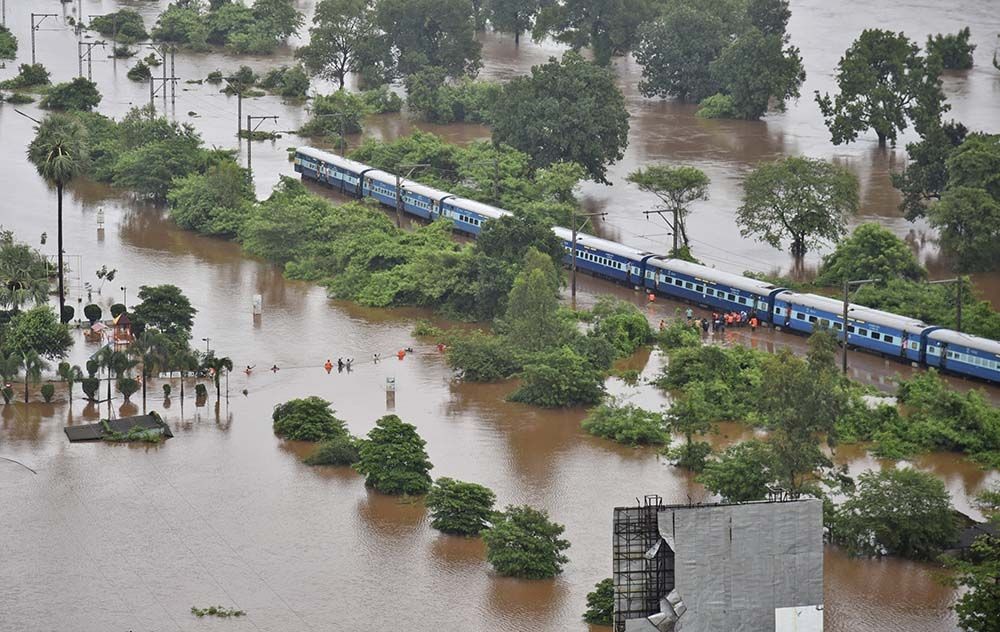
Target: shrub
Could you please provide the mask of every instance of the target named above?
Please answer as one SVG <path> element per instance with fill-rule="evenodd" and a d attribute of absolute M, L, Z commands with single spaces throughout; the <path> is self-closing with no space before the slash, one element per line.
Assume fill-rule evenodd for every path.
<path fill-rule="evenodd" d="M 621 405 L 612 400 L 592 409 L 582 423 L 582 428 L 592 435 L 608 438 L 623 444 L 634 445 L 663 444 L 669 439 L 665 426 L 663 416 L 657 413 L 640 408 L 631 404 Z"/>
<path fill-rule="evenodd" d="M 314 452 L 303 461 L 309 465 L 320 465 L 341 466 L 354 465 L 360 458 L 356 439 L 346 433 L 322 441 Z"/>
<path fill-rule="evenodd" d="M 199 383 L 195 385 L 195 391 L 196 399 L 203 399 L 207 398 L 208 391 L 207 390 L 207 386 L 203 383 Z"/>
<path fill-rule="evenodd" d="M 926 47 L 927 54 L 935 56 L 941 61 L 943 68 L 948 69 L 966 70 L 973 67 L 973 55 L 976 45 L 970 43 L 971 32 L 969 27 L 965 27 L 955 34 L 928 36 Z"/>
<path fill-rule="evenodd" d="M 75 315 L 75 308 L 71 305 L 65 304 L 67 305 L 63 305 L 61 313 L 61 323 L 67 323 L 71 322 Z"/>
<path fill-rule="evenodd" d="M 368 112 L 364 101 L 360 96 L 344 91 L 338 91 L 328 95 L 318 95 L 313 99 L 311 109 L 313 117 L 299 129 L 298 134 L 308 137 L 316 137 L 358 133 L 362 131 L 362 122 L 364 117 Z"/>
<path fill-rule="evenodd" d="M 949 501 L 949 496 L 943 482 L 933 475 L 907 467 L 902 469 L 890 469 L 878 472 L 868 471 L 859 476 L 856 490 L 835 512 L 831 537 L 854 555 L 876 555 L 885 554 L 922 559 L 931 558 L 954 542 L 957 530 Z"/>
<path fill-rule="evenodd" d="M 101 307 L 96 304 L 89 304 L 84 307 L 84 315 L 92 325 L 101 320 L 103 313 Z"/>
<path fill-rule="evenodd" d="M 124 397 L 126 402 L 130 401 L 130 397 L 136 393 L 140 388 L 140 386 L 136 379 L 126 377 L 124 378 L 120 378 L 117 382 L 118 391 L 121 392 Z"/>
<path fill-rule="evenodd" d="M 591 624 L 609 626 L 613 624 L 614 598 L 614 584 L 612 578 L 606 578 L 597 583 L 594 591 L 587 594 L 587 609 L 583 617 L 586 622 Z"/>
<path fill-rule="evenodd" d="M 345 423 L 334 416 L 334 412 L 330 408 L 330 402 L 315 396 L 291 400 L 275 407 L 272 415 L 274 432 L 278 436 L 286 439 L 308 441 L 319 441 L 345 435 L 346 431 Z"/>
<path fill-rule="evenodd" d="M 0 25 L 0 59 L 14 59 L 16 56 L 18 47 L 18 43 L 17 39 L 6 26 Z"/>
<path fill-rule="evenodd" d="M 172 391 L 171 384 L 165 383 L 162 386 L 163 395 L 164 399 L 169 399 Z"/>
<path fill-rule="evenodd" d="M 429 67 L 406 77 L 407 104 L 411 111 L 427 121 L 438 123 L 467 122 L 489 123 L 492 119 L 492 109 L 498 98 L 501 90 L 500 83 L 463 78 L 449 84 L 444 68 Z"/>
<path fill-rule="evenodd" d="M 46 403 L 51 402 L 55 392 L 55 388 L 53 384 L 49 383 L 41 385 L 40 392 L 43 399 Z"/>
<path fill-rule="evenodd" d="M 431 486 L 431 478 L 428 473 L 432 466 L 424 448 L 426 443 L 418 434 L 414 426 L 406 423 L 394 415 L 388 415 L 378 420 L 375 427 L 369 432 L 366 440 L 362 441 L 359 450 L 360 457 L 354 468 L 366 477 L 366 484 L 385 494 L 404 494 L 415 495 L 427 493 Z"/>
<path fill-rule="evenodd" d="M 97 393 L 100 387 L 100 380 L 92 376 L 83 379 L 81 382 L 82 389 L 88 400 L 92 402 L 97 400 Z"/>
<path fill-rule="evenodd" d="M 41 101 L 40 106 L 47 109 L 60 110 L 90 111 L 99 105 L 101 99 L 101 95 L 95 83 L 84 78 L 78 77 L 69 82 L 61 83 L 53 86 Z"/>
<path fill-rule="evenodd" d="M 403 100 L 399 95 L 394 92 L 387 86 L 379 86 L 381 87 L 362 92 L 361 97 L 368 111 L 374 114 L 396 113 L 402 111 Z"/>
<path fill-rule="evenodd" d="M 50 84 L 50 74 L 46 68 L 41 64 L 21 64 L 17 75 L 13 78 L 0 83 L 0 88 L 11 89 L 23 89 L 44 86 Z"/>
<path fill-rule="evenodd" d="M 521 373 L 522 385 L 508 397 L 512 401 L 547 407 L 562 407 L 578 405 L 590 405 L 598 403 L 604 395 L 603 377 L 599 371 L 593 368 L 579 355 L 567 346 L 553 351 L 534 354 L 526 363 Z"/>
<path fill-rule="evenodd" d="M 593 323 L 591 335 L 607 339 L 614 347 L 619 357 L 626 357 L 631 355 L 641 346 L 649 341 L 652 337 L 652 331 L 645 315 L 633 304 L 610 297 L 601 297 L 592 311 Z"/>
<path fill-rule="evenodd" d="M 221 70 L 217 70 L 209 73 L 207 76 L 205 81 L 210 84 L 217 85 L 222 83 L 223 79 L 223 74 Z"/>
<path fill-rule="evenodd" d="M 459 372 L 464 380 L 472 382 L 487 382 L 505 379 L 517 372 L 520 367 L 510 346 L 503 338 L 478 332 L 474 332 L 468 335 L 457 337 L 448 348 L 446 358 L 450 367 Z"/>
<path fill-rule="evenodd" d="M 116 303 L 110 306 L 110 311 L 112 318 L 116 318 L 127 311 L 126 305 L 120 303 Z"/>
<path fill-rule="evenodd" d="M 677 318 L 669 322 L 657 335 L 657 340 L 661 347 L 668 350 L 680 347 L 696 347 L 702 344 L 701 334 L 692 324 L 681 318 Z"/>
<path fill-rule="evenodd" d="M 13 105 L 17 105 L 33 103 L 35 99 L 27 94 L 15 92 L 4 97 L 0 98 L 2 100 Z"/>
<path fill-rule="evenodd" d="M 114 37 L 118 42 L 133 43 L 148 39 L 149 35 L 146 30 L 142 17 L 137 11 L 129 9 L 122 9 L 118 11 L 93 17 L 90 23 L 90 28 L 107 37 Z"/>
<path fill-rule="evenodd" d="M 702 100 L 696 113 L 696 117 L 708 119 L 733 119 L 742 118 L 736 108 L 733 100 L 731 96 L 722 94 L 714 94 Z"/>
<path fill-rule="evenodd" d="M 443 476 L 435 481 L 426 498 L 426 504 L 431 513 L 432 518 L 431 527 L 447 533 L 470 536 L 478 535 L 489 526 L 492 519 L 495 494 L 488 488 L 477 484 L 454 480 Z"/>
<path fill-rule="evenodd" d="M 12 388 L 8 386 L 3 386 L 5 387 L 0 388 L 0 396 L 2 396 L 5 405 L 10 403 L 12 399 L 14 394 Z"/>
<path fill-rule="evenodd" d="M 300 66 L 282 66 L 267 72 L 260 81 L 258 85 L 269 92 L 277 93 L 284 97 L 291 98 L 306 98 L 309 87 L 309 77 Z"/>
<path fill-rule="evenodd" d="M 665 455 L 672 463 L 678 467 L 686 469 L 693 472 L 703 472 L 708 458 L 712 453 L 712 449 L 709 443 L 702 441 L 686 441 L 666 450 Z"/>
<path fill-rule="evenodd" d="M 562 572 L 562 566 L 569 560 L 563 553 L 571 544 L 560 537 L 564 531 L 563 526 L 550 520 L 547 513 L 528 506 L 508 506 L 505 512 L 498 515 L 493 527 L 483 532 L 483 538 L 487 546 L 487 559 L 500 575 L 529 579 L 543 579 L 553 577 Z"/>
<path fill-rule="evenodd" d="M 151 71 L 148 65 L 144 61 L 140 60 L 127 72 L 127 78 L 132 81 L 141 82 L 149 81 L 151 78 Z"/>

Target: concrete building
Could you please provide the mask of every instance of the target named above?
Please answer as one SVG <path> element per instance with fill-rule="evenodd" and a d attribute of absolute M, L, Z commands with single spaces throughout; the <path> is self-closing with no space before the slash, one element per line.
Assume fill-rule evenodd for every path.
<path fill-rule="evenodd" d="M 641 505 L 615 508 L 613 550 L 616 632 L 823 632 L 823 581 L 822 502 L 812 498 L 732 504 L 690 505 L 663 505 L 659 496 L 648 496 Z"/>

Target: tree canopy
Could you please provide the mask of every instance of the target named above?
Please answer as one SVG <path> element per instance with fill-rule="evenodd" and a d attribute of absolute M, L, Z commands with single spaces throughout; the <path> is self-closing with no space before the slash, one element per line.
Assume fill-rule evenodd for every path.
<path fill-rule="evenodd" d="M 540 39 L 548 34 L 577 51 L 584 47 L 591 47 L 597 64 L 608 65 L 612 56 L 625 54 L 636 45 L 640 26 L 655 16 L 658 7 L 654 0 L 565 0 L 561 2 L 539 2 L 542 8 L 534 24 L 533 34 L 535 39 Z"/>
<path fill-rule="evenodd" d="M 575 162 L 583 166 L 589 176 L 596 181 L 606 183 L 607 164 L 613 164 L 624 156 L 629 126 L 623 96 L 609 71 L 588 62 L 576 53 L 568 52 L 561 61 L 551 57 L 548 63 L 532 67 L 531 76 L 515 78 L 503 86 L 496 104 L 493 128 L 493 140 L 513 147 L 530 155 L 535 167 L 545 167 L 561 161 Z"/>
<path fill-rule="evenodd" d="M 835 285 L 846 280 L 865 279 L 879 279 L 885 282 L 900 278 L 915 281 L 923 280 L 927 276 L 927 272 L 920 264 L 909 246 L 887 229 L 876 223 L 866 223 L 858 226 L 849 237 L 839 242 L 833 252 L 823 258 L 817 279 L 818 283 Z"/>
<path fill-rule="evenodd" d="M 430 66 L 443 68 L 449 76 L 456 77 L 477 72 L 481 64 L 481 45 L 476 40 L 471 4 L 469 0 L 380 0 L 377 4 L 377 21 L 393 54 L 395 74 L 406 76 Z"/>
<path fill-rule="evenodd" d="M 79 76 L 71 81 L 54 85 L 45 95 L 40 103 L 41 107 L 53 110 L 63 110 L 90 111 L 98 106 L 102 98 L 95 83 Z"/>
<path fill-rule="evenodd" d="M 427 495 L 425 502 L 432 515 L 431 526 L 443 532 L 461 535 L 474 536 L 478 535 L 492 523 L 495 495 L 490 489 L 478 484 L 459 481 L 445 477 L 436 480 Z"/>
<path fill-rule="evenodd" d="M 531 33 L 543 4 L 542 0 L 492 0 L 488 5 L 488 18 L 491 25 L 498 32 L 514 34 L 515 40 L 515 46 L 519 44 L 521 34 L 525 32 Z"/>
<path fill-rule="evenodd" d="M 926 59 L 919 54 L 919 47 L 903 34 L 877 29 L 866 29 L 845 53 L 838 64 L 837 81 L 839 92 L 835 98 L 817 93 L 816 98 L 831 133 L 833 144 L 852 143 L 862 133 L 870 129 L 877 135 L 879 146 L 884 147 L 890 141 L 895 144 L 898 133 L 907 128 L 909 120 L 916 120 L 927 112 L 942 112 L 947 110 L 939 78 L 940 62 L 934 57 Z"/>
<path fill-rule="evenodd" d="M 304 398 L 291 400 L 275 407 L 272 416 L 274 432 L 277 436 L 287 439 L 305 441 L 322 441 L 347 435 L 345 422 L 335 417 L 330 402 L 316 396 Z"/>
<path fill-rule="evenodd" d="M 671 167 L 666 165 L 656 165 L 646 168 L 641 168 L 629 174 L 627 180 L 635 184 L 644 192 L 652 193 L 664 203 L 662 209 L 672 214 L 671 228 L 674 235 L 674 253 L 678 248 L 678 238 L 683 240 L 683 246 L 689 246 L 689 239 L 687 234 L 685 218 L 690 212 L 688 207 L 691 202 L 708 199 L 708 186 L 710 181 L 707 175 L 697 168 L 688 166 Z"/>
<path fill-rule="evenodd" d="M 900 469 L 891 468 L 877 472 L 871 471 L 859 475 L 856 491 L 837 509 L 833 523 L 832 538 L 850 552 L 859 555 L 876 555 L 885 554 L 922 559 L 931 558 L 954 542 L 957 531 L 949 500 L 949 495 L 942 481 L 932 474 L 907 467 Z"/>
<path fill-rule="evenodd" d="M 337 81 L 340 88 L 344 87 L 347 73 L 358 73 L 370 83 L 382 83 L 388 64 L 387 52 L 378 51 L 385 44 L 376 20 L 376 3 L 372 0 L 323 0 L 317 4 L 310 33 L 309 44 L 298 49 L 295 54 L 302 61 L 309 72 L 324 79 Z"/>
<path fill-rule="evenodd" d="M 529 579 L 546 579 L 561 573 L 562 567 L 569 559 L 562 552 L 570 547 L 570 543 L 560 537 L 564 531 L 563 526 L 550 520 L 547 513 L 528 506 L 508 506 L 505 511 L 497 516 L 493 526 L 482 534 L 487 547 L 487 559 L 500 575 Z"/>
<path fill-rule="evenodd" d="M 404 422 L 396 415 L 387 415 L 377 420 L 376 425 L 361 442 L 359 448 L 360 457 L 354 468 L 366 478 L 366 484 L 383 493 L 394 494 L 420 495 L 428 492 L 432 483 L 429 472 L 432 467 L 424 448 L 426 443 L 417 433 L 415 426 Z"/>
<path fill-rule="evenodd" d="M 50 285 L 49 278 L 48 260 L 39 252 L 26 244 L 17 242 L 12 231 L 0 229 L 0 309 L 16 311 L 28 304 L 43 305 L 47 303 Z"/>
<path fill-rule="evenodd" d="M 55 313 L 46 303 L 15 314 L 4 329 L 4 338 L 2 348 L 6 353 L 13 353 L 19 356 L 29 352 L 36 352 L 41 356 L 51 359 L 64 358 L 73 344 L 73 340 L 66 326 L 60 323 Z"/>
<path fill-rule="evenodd" d="M 154 328 L 166 335 L 172 340 L 185 345 L 189 338 L 197 310 L 191 304 L 189 300 L 177 286 L 170 284 L 153 286 L 141 286 L 137 296 L 141 302 L 133 308 L 132 316 L 141 326 Z"/>
<path fill-rule="evenodd" d="M 825 161 L 801 157 L 789 157 L 759 166 L 744 180 L 745 198 L 737 212 L 736 219 L 744 237 L 753 236 L 779 249 L 783 240 L 791 240 L 791 253 L 798 258 L 824 242 L 835 242 L 845 233 L 848 219 L 856 213 L 859 206 L 858 182 L 856 177 L 848 170 Z"/>

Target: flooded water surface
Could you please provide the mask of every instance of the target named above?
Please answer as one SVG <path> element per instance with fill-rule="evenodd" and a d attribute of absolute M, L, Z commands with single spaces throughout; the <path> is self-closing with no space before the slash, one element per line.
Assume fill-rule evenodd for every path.
<path fill-rule="evenodd" d="M 70 188 L 65 213 L 69 300 L 82 306 L 90 281 L 96 302 L 133 301 L 140 284 L 177 283 L 198 307 L 193 344 L 231 356 L 237 368 L 255 365 L 251 376 L 236 370 L 223 387 L 222 401 L 195 406 L 192 383 L 182 408 L 177 380 L 169 403 L 154 380 L 148 400 L 170 423 L 176 437 L 159 446 L 68 445 L 62 427 L 107 416 L 57 388 L 57 403 L 0 407 L 0 455 L 34 469 L 0 459 L 0 630 L 366 630 L 392 627 L 423 632 L 450 630 L 586 630 L 581 617 L 592 584 L 611 574 L 611 509 L 655 492 L 669 503 L 706 500 L 705 492 L 690 476 L 665 464 L 652 450 L 624 448 L 581 432 L 582 410 L 544 411 L 503 401 L 513 385 L 456 384 L 438 351 L 415 340 L 409 332 L 425 312 L 372 310 L 328 299 L 321 287 L 285 280 L 277 268 L 243 256 L 238 246 L 178 230 L 155 209 L 101 185 L 81 181 Z M 689 105 L 641 98 L 636 89 L 641 70 L 632 59 L 617 60 L 616 69 L 632 115 L 629 150 L 608 174 L 614 186 L 583 185 L 585 204 L 609 213 L 600 231 L 642 248 L 664 247 L 666 230 L 640 214 L 653 201 L 624 182 L 627 172 L 656 160 L 699 166 L 712 177 L 711 197 L 689 219 L 696 256 L 729 271 L 788 269 L 786 254 L 740 238 L 733 221 L 743 175 L 759 162 L 795 153 L 834 159 L 855 169 L 862 181 L 863 215 L 927 245 L 925 256 L 938 260 L 925 226 L 903 221 L 887 174 L 906 158 L 901 148 L 878 151 L 873 138 L 845 147 L 832 147 L 811 94 L 832 89 L 835 62 L 863 27 L 904 29 L 915 40 L 972 25 L 977 67 L 945 78 L 953 115 L 974 129 L 1000 132 L 1000 75 L 989 64 L 999 26 L 991 1 L 974 0 L 951 6 L 894 1 L 825 3 L 811 0 L 792 2 L 791 38 L 801 50 L 810 78 L 789 110 L 754 123 L 698 120 Z M 432 474 L 479 482 L 496 490 L 500 505 L 527 503 L 544 509 L 567 528 L 570 563 L 556 580 L 531 582 L 498 578 L 489 570 L 481 541 L 445 536 L 431 529 L 422 501 L 387 497 L 366 490 L 361 477 L 343 468 L 310 468 L 300 462 L 311 446 L 281 441 L 272 434 L 270 416 L 273 405 L 306 394 L 327 398 L 356 435 L 367 433 L 378 417 L 393 411 L 417 426 L 434 465 Z M 895 560 L 853 560 L 830 548 L 825 567 L 827 629 L 839 632 L 952 632 L 954 592 L 936 580 L 934 566 Z M 54 254 L 55 196 L 23 158 L 34 125 L 5 104 L 0 107 L 0 223 L 34 246 L 48 232 L 43 252 Z M 211 86 L 180 83 L 170 117 L 193 124 L 211 146 L 236 147 L 236 102 Z M 561 47 L 484 34 L 484 77 L 509 78 L 561 52 Z M 914 463 L 944 479 L 956 508 L 974 514 L 970 497 L 1000 478 L 952 455 L 927 455 Z M 100 110 L 114 117 L 148 101 L 148 88 L 124 77 L 130 63 L 94 56 L 93 75 L 105 97 Z M 37 56 L 60 82 L 77 74 L 76 37 L 59 16 L 37 34 Z M 288 49 L 269 59 L 178 53 L 176 74 L 186 81 L 248 63 L 259 69 L 292 61 Z M 257 194 L 264 197 L 282 175 L 294 175 L 285 149 L 303 141 L 287 136 L 253 148 Z M 6 3 L 8 23 L 22 43 L 18 63 L 30 59 L 29 11 L 74 15 L 77 5 L 42 0 Z M 265 97 L 244 102 L 244 115 L 279 115 L 277 130 L 296 129 L 307 117 L 302 105 Z M 887 388 L 907 367 L 863 354 L 852 354 L 854 377 Z M 133 6 L 151 23 L 166 2 L 82 0 L 85 16 Z M 658 391 L 612 379 L 610 392 L 655 410 L 667 402 Z M 400 115 L 369 120 L 365 133 L 390 139 L 418 127 Z M 751 338 L 741 331 L 731 340 L 769 349 L 786 344 L 800 349 L 804 340 L 767 331 Z M 580 304 L 608 292 L 641 304 L 641 295 L 584 277 Z M 246 618 L 221 621 L 195 618 L 189 608 L 219 604 L 246 610 Z M 483 126 L 421 126 L 458 143 L 489 135 Z M 836 454 L 854 473 L 887 465 L 848 445 Z M 357 358 L 353 373 L 327 374 L 320 365 L 343 355 Z M 657 352 L 631 360 L 646 378 L 658 372 L 663 358 Z M 653 321 L 670 316 L 678 305 L 663 300 L 647 308 Z M 750 436 L 745 427 L 723 426 L 718 445 Z M 996 275 L 983 275 L 977 285 L 996 301 L 1000 287 Z M 97 349 L 78 336 L 71 360 L 78 364 Z M 92 272 L 103 265 L 119 270 L 115 280 L 100 287 Z M 263 297 L 264 314 L 255 321 L 250 310 L 255 294 Z M 400 362 L 394 351 L 412 344 L 416 350 Z M 37 119 L 45 113 L 29 104 L 18 108 Z M 386 378 L 395 378 L 397 391 L 387 395 Z M 392 358 L 375 364 L 368 360 L 376 352 Z M 104 210 L 105 228 L 98 231 L 97 211 Z M 297 3 L 311 15 L 313 1 Z"/>

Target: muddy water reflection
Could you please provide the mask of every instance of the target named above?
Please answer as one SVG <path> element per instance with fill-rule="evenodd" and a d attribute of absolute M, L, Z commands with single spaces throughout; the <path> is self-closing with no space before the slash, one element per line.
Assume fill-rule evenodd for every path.
<path fill-rule="evenodd" d="M 414 356 L 372 364 L 366 358 L 415 343 L 408 332 L 423 312 L 373 310 L 328 300 L 320 288 L 286 280 L 271 266 L 241 256 L 237 246 L 180 232 L 155 208 L 136 203 L 101 185 L 81 181 L 70 188 L 66 211 L 67 254 L 82 257 L 68 285 L 71 299 L 85 298 L 82 286 L 102 264 L 119 269 L 119 277 L 93 297 L 106 306 L 126 293 L 132 303 L 139 284 L 175 283 L 183 287 L 199 310 L 194 336 L 257 371 L 231 375 L 228 400 L 194 403 L 192 383 L 182 403 L 176 381 L 169 409 L 153 383 L 149 405 L 164 412 L 178 437 L 160 446 L 66 445 L 62 425 L 97 419 L 103 412 L 84 403 L 0 407 L 0 453 L 38 469 L 38 476 L 0 460 L 0 530 L 4 535 L 0 583 L 0 629 L 199 630 L 207 624 L 187 614 L 191 605 L 228 604 L 246 608 L 251 618 L 225 622 L 232 630 L 359 630 L 405 623 L 414 630 L 475 629 L 578 629 L 586 592 L 610 571 L 610 509 L 654 491 L 670 502 L 703 501 L 705 492 L 690 476 L 666 466 L 651 450 L 627 448 L 587 436 L 578 427 L 584 411 L 540 411 L 502 401 L 513 385 L 455 385 L 437 350 L 419 346 Z M 808 96 L 761 123 L 700 121 L 689 105 L 643 100 L 635 91 L 640 69 L 629 59 L 616 64 L 633 116 L 627 157 L 610 171 L 614 187 L 585 186 L 586 204 L 610 211 L 601 231 L 638 246 L 662 248 L 664 228 L 641 218 L 651 200 L 624 183 L 625 173 L 652 160 L 698 165 L 713 177 L 712 198 L 693 214 L 691 230 L 698 256 L 728 270 L 786 268 L 784 254 L 740 239 L 732 221 L 743 173 L 762 160 L 799 153 L 835 159 L 857 171 L 863 183 L 864 217 L 877 217 L 936 256 L 923 228 L 899 219 L 887 174 L 903 160 L 901 151 L 880 151 L 870 142 L 834 149 Z M 492 576 L 479 541 L 445 537 L 428 528 L 424 506 L 372 494 L 349 469 L 306 467 L 299 462 L 309 447 L 278 441 L 270 431 L 269 410 L 278 401 L 311 394 L 327 397 L 357 435 L 369 430 L 377 417 L 393 409 L 420 428 L 438 475 L 474 480 L 496 489 L 500 503 L 532 503 L 567 525 L 571 561 L 562 577 L 550 582 L 516 582 Z M 833 630 L 953 630 L 949 590 L 933 582 L 929 567 L 895 561 L 859 562 L 830 549 L 827 553 L 827 621 Z M 885 6 L 793 2 L 792 39 L 801 47 L 810 75 L 802 94 L 830 89 L 833 63 L 864 25 L 897 24 L 913 36 L 991 22 L 986 0 L 966 3 L 960 15 L 949 8 L 898 2 Z M 21 153 L 32 136 L 31 123 L 0 106 L 1 223 L 32 243 L 43 229 L 54 235 L 54 192 L 41 182 Z M 957 117 L 972 127 L 997 131 L 1000 85 L 988 64 L 992 44 L 990 29 L 975 27 L 978 67 L 945 82 Z M 181 85 L 172 117 L 195 125 L 210 145 L 235 147 L 236 103 L 209 85 Z M 486 35 L 484 76 L 508 78 L 561 51 L 551 44 L 514 46 L 509 38 Z M 943 477 L 958 508 L 968 511 L 971 495 L 998 478 L 948 455 L 931 455 L 914 463 Z M 117 116 L 147 100 L 146 86 L 124 79 L 129 63 L 100 61 L 93 66 L 106 113 Z M 257 194 L 266 195 L 281 174 L 293 175 L 285 149 L 303 141 L 289 135 L 254 147 Z M 259 70 L 291 59 L 287 50 L 272 58 L 246 59 L 222 55 L 178 54 L 178 75 L 188 80 L 248 63 Z M 488 135 L 482 126 L 425 126 L 395 115 L 371 119 L 365 133 L 390 139 L 420 126 L 459 143 Z M 39 58 L 60 82 L 76 74 L 74 35 L 58 30 L 39 33 Z M 654 323 L 675 313 L 669 300 L 646 307 L 642 296 L 583 277 L 579 305 L 609 292 L 644 306 Z M 295 129 L 306 116 L 300 104 L 265 97 L 246 101 L 244 114 L 280 115 L 279 129 Z M 7 18 L 28 56 L 27 10 L 73 14 L 75 5 L 46 1 L 7 4 Z M 869 356 L 852 354 L 854 376 L 889 388 L 892 374 L 909 375 L 910 368 Z M 656 390 L 615 379 L 611 392 L 654 410 L 668 403 Z M 726 341 L 767 348 L 805 345 L 801 338 L 733 330 Z M 88 16 L 129 5 L 151 20 L 167 2 L 83 0 Z M 855 448 L 837 451 L 853 472 L 884 466 Z M 319 365 L 344 354 L 359 359 L 353 373 L 327 375 Z M 643 381 L 655 375 L 663 361 L 655 351 L 647 362 L 632 360 Z M 753 434 L 741 426 L 722 425 L 717 447 Z M 250 317 L 253 294 L 264 296 L 264 315 L 257 323 Z M 80 338 L 73 351 L 77 364 L 97 349 Z M 399 388 L 392 406 L 386 404 L 385 378 L 394 377 Z M 990 274 L 976 281 L 994 296 L 1000 282 Z M 105 210 L 106 230 L 98 234 L 95 213 Z M 934 274 L 949 275 L 947 262 L 939 261 Z"/>

